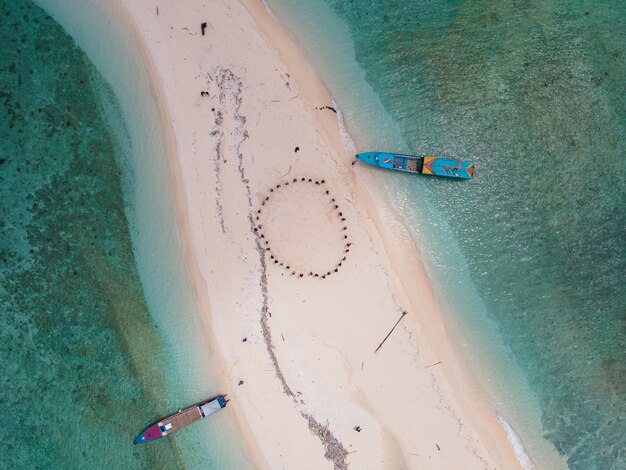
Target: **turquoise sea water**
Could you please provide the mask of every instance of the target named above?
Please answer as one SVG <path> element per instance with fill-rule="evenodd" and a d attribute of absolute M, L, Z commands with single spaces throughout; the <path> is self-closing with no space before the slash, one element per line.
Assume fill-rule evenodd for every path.
<path fill-rule="evenodd" d="M 172 205 L 166 193 L 150 194 L 154 187 L 165 187 L 159 179 L 168 168 L 150 148 L 161 145 L 159 129 L 146 132 L 150 119 L 135 102 L 132 107 L 139 114 L 132 126 L 124 125 L 124 112 L 130 102 L 120 103 L 111 88 L 70 36 L 45 12 L 28 0 L 0 0 L 0 274 L 0 362 L 2 366 L 0 412 L 5 419 L 0 431 L 2 468 L 246 468 L 247 458 L 239 447 L 228 410 L 155 444 L 135 446 L 132 438 L 157 418 L 222 390 L 216 378 L 211 375 L 211 353 L 194 310 L 194 298 L 183 265 Z M 103 39 L 102 27 L 111 28 L 103 15 L 94 14 L 105 26 L 92 23 L 87 27 Z M 116 44 L 130 60 L 131 48 L 124 44 Z M 115 50 L 116 43 L 108 39 L 108 50 Z M 90 17 L 81 14 L 79 22 L 84 25 Z M 166 227 L 155 233 L 154 224 Z M 115 77 L 126 79 L 117 69 Z"/>
<path fill-rule="evenodd" d="M 477 176 L 467 184 L 423 177 L 380 175 L 388 197 L 409 224 L 444 305 L 449 308 L 452 323 L 472 331 L 455 337 L 487 355 L 492 395 L 499 412 L 512 422 L 535 464 L 547 468 L 564 462 L 571 469 L 626 468 L 626 145 L 626 10 L 619 1 L 471 1 L 467 0 L 367 1 L 322 0 L 298 2 L 271 0 L 270 7 L 310 55 L 342 111 L 359 151 L 374 150 L 442 154 L 475 161 Z"/>

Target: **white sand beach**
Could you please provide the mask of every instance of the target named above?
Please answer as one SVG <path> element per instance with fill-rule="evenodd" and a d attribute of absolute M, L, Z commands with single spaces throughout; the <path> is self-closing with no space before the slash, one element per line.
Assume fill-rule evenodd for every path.
<path fill-rule="evenodd" d="M 162 113 L 171 159 L 172 183 L 176 188 L 178 221 L 206 335 L 219 353 L 226 390 L 247 449 L 259 468 L 426 468 L 430 469 L 519 468 L 519 464 L 494 411 L 462 371 L 446 333 L 429 279 L 403 229 L 371 187 L 367 189 L 358 176 L 372 169 L 352 165 L 353 157 L 344 146 L 330 96 L 297 46 L 259 0 L 108 1 L 120 21 L 135 29 Z"/>

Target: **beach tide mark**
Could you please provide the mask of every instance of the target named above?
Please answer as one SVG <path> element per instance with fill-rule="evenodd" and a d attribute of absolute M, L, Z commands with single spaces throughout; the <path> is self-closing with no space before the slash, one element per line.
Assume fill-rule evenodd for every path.
<path fill-rule="evenodd" d="M 210 135 L 216 136 L 217 140 L 214 146 L 214 153 L 213 166 L 216 182 L 215 186 L 216 206 L 216 211 L 222 233 L 226 235 L 226 230 L 224 218 L 224 214 L 222 202 L 223 186 L 221 175 L 221 167 L 223 138 L 224 136 L 222 130 L 214 130 Z"/>
<path fill-rule="evenodd" d="M 330 191 L 325 189 L 326 180 L 301 177 L 293 177 L 288 181 L 284 181 L 275 185 L 262 200 L 261 208 L 250 212 L 250 220 L 253 225 L 252 230 L 256 236 L 257 250 L 261 258 L 262 276 L 263 307 L 261 321 L 264 338 L 277 375 L 281 382 L 285 392 L 298 404 L 298 400 L 289 387 L 279 366 L 272 342 L 267 310 L 268 296 L 267 260 L 271 261 L 275 265 L 283 267 L 292 274 L 300 278 L 304 277 L 306 273 L 292 270 L 293 263 L 282 262 L 273 253 L 263 230 L 264 224 L 260 222 L 264 209 L 267 213 L 267 203 L 280 192 L 286 191 L 289 187 L 293 188 L 297 184 L 303 185 L 314 190 L 318 187 L 322 198 L 327 198 L 331 205 L 330 210 L 338 224 L 338 232 L 344 234 L 338 242 L 344 246 L 341 259 L 337 264 L 326 271 L 318 272 L 308 271 L 308 276 L 324 279 L 336 272 L 347 259 L 345 253 L 349 252 L 352 244 L 345 233 L 347 229 L 343 215 L 334 197 L 330 196 Z M 300 410 L 301 416 L 307 420 L 309 430 L 320 439 L 325 451 L 324 455 L 333 465 L 335 470 L 347 470 L 349 467 L 346 459 L 349 454 L 343 445 L 331 431 L 327 424 L 323 425 L 310 414 Z"/>
<path fill-rule="evenodd" d="M 237 156 L 238 162 L 237 169 L 241 183 L 245 188 L 248 210 L 248 219 L 251 230 L 255 234 L 256 226 L 253 210 L 252 194 L 245 168 L 244 155 L 240 147 L 249 135 L 245 126 L 247 119 L 240 112 L 242 100 L 241 95 L 243 86 L 242 80 L 229 69 L 217 68 L 210 77 L 210 81 L 217 87 L 218 92 L 212 94 L 217 96 L 221 106 L 228 109 L 234 125 L 232 129 L 228 129 L 231 135 L 235 137 L 234 151 Z M 259 284 L 262 298 L 260 321 L 262 333 L 268 354 L 272 363 L 275 373 L 281 384 L 284 393 L 295 400 L 295 395 L 288 385 L 280 367 L 274 349 L 269 322 L 271 315 L 269 311 L 269 301 L 266 258 L 265 249 L 262 245 L 261 236 L 256 236 L 254 240 L 260 261 L 260 280 Z M 216 115 L 216 126 L 222 126 L 224 122 L 224 114 Z M 223 159 L 219 156 L 216 160 L 218 166 L 224 163 Z M 224 136 L 224 130 L 220 129 L 220 134 Z"/>
<path fill-rule="evenodd" d="M 322 425 L 312 416 L 301 411 L 301 415 L 308 421 L 309 428 L 314 435 L 318 436 L 325 450 L 325 457 L 332 462 L 333 462 L 335 470 L 347 470 L 348 466 L 346 459 L 349 454 L 348 452 L 338 439 L 334 436 L 328 427 L 328 425 Z"/>
<path fill-rule="evenodd" d="M 226 162 L 223 155 L 224 137 L 224 132 L 222 128 L 224 119 L 222 111 L 218 108 L 212 106 L 211 110 L 214 114 L 214 125 L 209 135 L 214 140 L 212 157 L 213 163 L 213 171 L 215 178 L 215 184 L 214 188 L 215 194 L 215 208 L 220 227 L 223 234 L 227 233 L 225 222 L 223 206 L 223 194 L 224 190 L 221 171 L 222 164 Z M 207 88 L 216 84 L 212 74 L 208 73 Z M 222 94 L 218 94 L 216 98 L 219 99 L 219 105 L 223 106 Z M 210 93 L 203 91 L 207 97 Z"/>
<path fill-rule="evenodd" d="M 211 91 L 202 91 L 201 95 L 214 103 L 210 111 L 214 114 L 214 126 L 210 133 L 210 137 L 215 141 L 213 147 L 213 170 L 215 177 L 216 212 L 222 233 L 226 234 L 228 229 L 224 212 L 224 178 L 229 176 L 223 174 L 224 167 L 228 162 L 227 154 L 234 154 L 241 161 L 240 145 L 248 138 L 248 133 L 245 127 L 246 118 L 239 113 L 239 107 L 241 103 L 240 95 L 242 86 L 241 82 L 230 70 L 218 68 L 211 73 L 208 73 L 206 88 Z M 236 172 L 241 173 L 240 162 Z"/>
<path fill-rule="evenodd" d="M 262 233 L 262 224 L 257 223 L 256 217 L 259 212 L 254 210 L 253 206 L 252 193 L 246 173 L 244 155 L 240 148 L 241 144 L 250 136 L 245 126 L 247 120 L 240 112 L 242 100 L 241 96 L 243 87 L 242 80 L 229 69 L 219 68 L 214 73 L 215 83 L 219 90 L 218 96 L 221 104 L 224 108 L 228 108 L 234 123 L 234 128 L 230 130 L 230 135 L 235 136 L 235 150 L 238 160 L 238 169 L 240 181 L 245 187 L 248 209 L 248 220 L 260 262 L 260 287 L 262 300 L 260 322 L 263 338 L 276 375 L 280 382 L 284 393 L 293 400 L 297 406 L 298 401 L 296 396 L 289 386 L 281 369 L 272 340 L 271 328 L 269 322 L 271 315 L 269 308 L 269 294 L 267 270 L 267 249 L 264 245 L 264 237 Z M 322 425 L 311 415 L 299 410 L 302 417 L 307 420 L 309 429 L 320 439 L 325 450 L 325 458 L 332 462 L 336 470 L 348 470 L 346 459 L 348 452 L 327 426 Z M 224 117 L 221 113 L 216 121 L 216 126 L 222 126 Z M 324 184 L 326 180 L 320 180 L 317 184 Z M 224 133 L 221 128 L 219 131 L 223 137 Z"/>

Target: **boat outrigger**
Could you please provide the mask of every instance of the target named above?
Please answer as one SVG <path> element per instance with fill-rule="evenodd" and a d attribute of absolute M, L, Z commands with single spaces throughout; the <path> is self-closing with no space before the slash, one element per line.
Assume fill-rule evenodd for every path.
<path fill-rule="evenodd" d="M 221 395 L 214 398 L 200 402 L 179 411 L 151 425 L 142 432 L 134 441 L 135 444 L 141 444 L 153 441 L 170 434 L 192 423 L 205 418 L 219 411 L 226 406 L 228 401 L 225 396 Z"/>
<path fill-rule="evenodd" d="M 368 152 L 357 154 L 355 157 L 361 161 L 374 166 L 387 169 L 413 173 L 467 179 L 471 178 L 473 175 L 474 166 L 472 162 L 448 159 L 440 157 L 426 156 L 416 156 L 378 152 Z"/>

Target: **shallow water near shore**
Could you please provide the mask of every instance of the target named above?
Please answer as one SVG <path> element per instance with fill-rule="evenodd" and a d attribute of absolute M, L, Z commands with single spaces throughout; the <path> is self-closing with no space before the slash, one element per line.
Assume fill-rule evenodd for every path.
<path fill-rule="evenodd" d="M 302 2 L 271 0 L 268 5 L 307 51 L 338 104 L 359 151 L 374 150 L 442 154 L 475 161 L 477 176 L 469 182 L 379 173 L 366 176 L 382 181 L 388 199 L 409 225 L 447 314 L 450 330 L 459 350 L 466 350 L 481 361 L 470 366 L 484 381 L 495 407 L 519 433 L 526 451 L 539 468 L 605 469 L 626 467 L 624 424 L 626 417 L 626 343 L 624 329 L 626 253 L 626 180 L 625 142 L 626 102 L 623 95 L 626 15 L 617 2 L 494 2 L 444 1 L 388 2 L 319 0 Z"/>
<path fill-rule="evenodd" d="M 137 118 L 131 127 L 124 124 L 129 100 L 121 101 L 85 54 L 51 16 L 28 0 L 0 1 L 1 70 L 0 171 L 0 352 L 3 368 L 0 411 L 16 425 L 2 426 L 3 465 L 13 468 L 134 468 L 171 466 L 177 468 L 243 468 L 249 463 L 239 445 L 223 445 L 223 441 L 237 443 L 234 425 L 223 412 L 157 443 L 135 446 L 132 439 L 152 421 L 222 390 L 212 370 L 212 355 L 195 310 L 195 300 L 183 262 L 171 195 L 163 190 L 168 164 L 152 148 L 162 146 L 157 113 L 141 100 L 132 77 L 116 73 L 118 89 L 125 85 L 137 99 L 132 106 Z M 108 39 L 109 50 L 122 49 L 127 60 L 133 61 L 131 50 L 105 20 L 77 13 L 81 24 L 99 32 L 98 37 Z"/>

